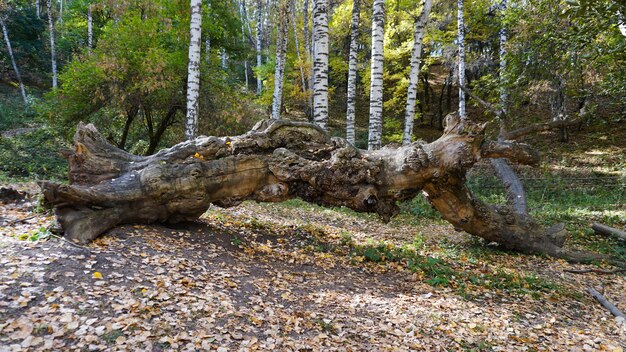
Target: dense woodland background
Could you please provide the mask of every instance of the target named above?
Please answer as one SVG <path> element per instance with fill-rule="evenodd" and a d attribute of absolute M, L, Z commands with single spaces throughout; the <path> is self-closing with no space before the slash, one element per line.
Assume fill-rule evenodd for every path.
<path fill-rule="evenodd" d="M 190 10 L 188 1 L 54 1 L 50 5 L 45 1 L 2 1 L 0 12 L 17 66 L 13 67 L 5 38 L 0 55 L 0 130 L 41 126 L 34 138 L 46 144 L 67 141 L 78 121 L 93 122 L 114 143 L 134 153 L 146 154 L 183 140 L 186 100 Z M 465 7 L 466 84 L 480 97 L 497 105 L 499 93 L 506 88 L 511 128 L 559 118 L 582 119 L 582 125 L 600 125 L 624 121 L 626 108 L 626 38 L 624 34 L 624 4 L 618 1 L 511 1 L 504 11 L 491 1 L 466 1 Z M 207 1 L 203 2 L 201 77 L 199 96 L 199 135 L 234 135 L 248 130 L 255 121 L 270 116 L 274 90 L 277 39 L 287 38 L 281 113 L 283 118 L 302 119 L 312 118 L 312 0 L 253 1 Z M 458 108 L 457 22 L 456 1 L 435 1 L 423 40 L 414 136 L 431 141 L 442 127 L 442 117 Z M 390 0 L 385 4 L 384 35 L 383 108 L 383 144 L 401 142 L 415 25 L 423 6 L 414 1 Z M 346 101 L 353 1 L 332 1 L 329 5 L 329 69 L 328 73 L 329 129 L 333 136 L 346 136 Z M 371 63 L 372 1 L 360 2 L 356 59 L 356 146 L 367 148 Z M 45 176 L 60 175 L 54 164 L 29 170 L 17 160 L 2 166 L 4 171 L 18 176 L 30 170 Z M 487 120 L 495 118 L 469 99 L 470 118 Z M 500 69 L 500 31 L 507 28 L 506 67 Z M 50 33 L 54 33 L 54 54 L 57 73 L 52 73 Z M 26 101 L 21 100 L 18 73 L 25 87 Z M 53 80 L 58 75 L 58 88 L 52 88 Z"/>
<path fill-rule="evenodd" d="M 148 155 L 198 134 L 222 136 L 246 133 L 256 122 L 273 117 L 314 122 L 362 149 L 379 148 L 370 131 L 382 131 L 380 144 L 394 147 L 411 140 L 435 141 L 442 134 L 445 116 L 463 107 L 459 82 L 466 82 L 468 120 L 487 122 L 487 139 L 504 139 L 512 133 L 541 151 L 542 161 L 538 166 L 511 165 L 527 195 L 523 210 L 547 228 L 561 221 L 568 232 L 567 249 L 592 251 L 626 263 L 626 242 L 594 232 L 590 227 L 595 221 L 621 230 L 626 227 L 626 2 L 620 0 L 333 0 L 0 0 L 0 186 L 0 242 L 0 308 L 0 350 L 89 348 L 95 350 L 277 350 L 570 350 L 623 350 L 626 345 L 626 326 L 591 298 L 586 288 L 595 287 L 624 312 L 626 305 L 624 272 L 598 260 L 587 266 L 548 257 L 516 254 L 453 227 L 421 194 L 399 203 L 399 214 L 386 224 L 373 214 L 355 212 L 345 207 L 321 207 L 296 199 L 272 204 L 247 201 L 228 210 L 212 206 L 197 222 L 174 225 L 121 225 L 83 246 L 59 237 L 54 214 L 43 206 L 39 179 L 67 182 L 68 164 L 58 151 L 69 147 L 79 121 L 93 123 L 110 143 L 134 154 Z M 497 165 L 483 159 L 461 177 L 472 194 L 491 204 L 515 206 L 497 175 Z M 313 34 L 324 27 L 324 15 L 328 21 L 328 70 L 314 69 L 326 44 Z M 201 6 L 201 25 L 192 23 L 193 6 Z M 190 60 L 193 44 L 199 45 L 200 61 Z M 194 27 L 200 30 L 200 41 L 191 40 Z M 190 67 L 199 69 L 199 82 L 190 72 Z M 415 103 L 408 97 L 417 82 Z M 197 117 L 197 131 L 187 128 Z"/>

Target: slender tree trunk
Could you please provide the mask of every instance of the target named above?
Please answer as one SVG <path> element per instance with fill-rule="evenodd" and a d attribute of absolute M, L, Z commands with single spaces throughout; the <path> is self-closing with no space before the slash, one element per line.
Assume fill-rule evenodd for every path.
<path fill-rule="evenodd" d="M 327 128 L 328 120 L 328 58 L 329 53 L 328 18 L 328 14 L 329 0 L 313 0 L 313 21 L 314 43 L 314 64 L 313 93 L 313 122 L 325 130 Z"/>
<path fill-rule="evenodd" d="M 200 85 L 200 69 L 201 47 L 202 10 L 202 0 L 191 0 L 190 36 L 190 40 L 188 54 L 188 69 L 186 114 L 185 137 L 189 140 L 194 138 L 197 134 L 198 125 L 199 105 L 198 101 Z"/>
<path fill-rule="evenodd" d="M 507 201 L 513 211 L 520 220 L 527 217 L 528 211 L 525 191 L 522 183 L 514 170 L 505 158 L 490 159 L 497 176 L 501 181 L 505 189 Z M 507 51 L 506 47 L 507 43 L 507 30 L 504 23 L 504 17 L 507 7 L 507 0 L 501 0 L 499 7 L 501 15 L 501 26 L 499 34 L 499 44 L 500 48 L 499 53 L 499 82 L 500 86 L 499 103 L 500 107 L 499 120 L 499 125 L 500 131 L 498 140 L 504 140 L 509 127 L 508 106 L 508 90 L 506 82 L 506 77 L 507 63 L 506 59 Z"/>
<path fill-rule="evenodd" d="M 618 27 L 620 31 L 621 34 L 625 37 L 626 37 L 626 19 L 622 13 L 618 10 L 617 12 L 618 18 Z"/>
<path fill-rule="evenodd" d="M 309 27 L 309 0 L 304 0 L 303 5 L 303 39 L 305 46 L 307 65 L 312 65 L 312 30 L 310 34 Z M 313 74 L 311 74 L 311 70 L 309 68 L 308 73 L 307 89 L 308 97 L 307 102 L 308 100 L 307 116 L 312 120 L 313 110 L 313 96 L 310 91 L 313 86 Z"/>
<path fill-rule="evenodd" d="M 257 17 L 256 30 L 256 64 L 257 70 L 256 74 L 257 84 L 257 95 L 260 95 L 262 93 L 263 85 L 261 74 L 262 58 L 262 52 L 263 30 L 263 0 L 257 0 L 256 19 Z"/>
<path fill-rule="evenodd" d="M 372 32 L 371 74 L 370 99 L 369 124 L 368 145 L 368 150 L 375 150 L 380 149 L 382 137 L 383 105 L 383 77 L 384 47 L 384 31 L 385 9 L 385 0 L 374 0 L 373 7 Z"/>
<path fill-rule="evenodd" d="M 246 46 L 247 38 L 247 36 L 245 30 L 246 26 L 247 18 L 245 10 L 245 5 L 244 0 L 240 1 L 240 13 L 242 24 L 241 28 L 242 34 L 243 45 Z M 244 70 L 245 82 L 245 86 L 244 90 L 247 95 L 248 91 L 249 84 L 248 69 L 248 62 L 246 53 L 244 53 L 245 57 L 244 58 Z"/>
<path fill-rule="evenodd" d="M 300 49 L 299 39 L 297 26 L 296 15 L 296 9 L 295 2 L 296 1 L 292 0 L 291 9 L 291 20 L 293 24 L 294 35 L 294 39 L 295 43 L 298 62 L 301 80 L 302 90 L 305 93 L 307 89 L 306 84 L 306 80 L 303 65 Z"/>
<path fill-rule="evenodd" d="M 278 27 L 276 43 L 276 59 L 274 83 L 274 91 L 272 105 L 272 119 L 279 119 L 280 117 L 282 103 L 283 85 L 285 67 L 287 43 L 288 41 L 288 28 L 289 6 L 290 0 L 281 0 L 280 8 L 278 10 Z"/>
<path fill-rule="evenodd" d="M 227 66 L 227 56 L 226 52 L 224 48 L 222 48 L 221 51 L 221 66 L 222 70 L 226 70 Z"/>
<path fill-rule="evenodd" d="M 63 13 L 64 1 L 62 0 L 60 0 L 59 11 L 59 16 L 57 20 L 61 23 L 63 22 Z"/>
<path fill-rule="evenodd" d="M 36 14 L 37 18 L 41 18 L 40 1 L 41 0 L 36 0 L 35 3 Z"/>
<path fill-rule="evenodd" d="M 360 11 L 360 0 L 353 0 L 353 5 L 351 23 L 351 32 L 349 58 L 347 90 L 347 102 L 346 125 L 346 140 L 354 145 L 355 143 L 356 131 L 355 133 L 356 97 L 357 69 L 357 56 L 359 31 Z"/>
<path fill-rule="evenodd" d="M 88 52 L 91 56 L 91 52 L 93 47 L 93 21 L 92 10 L 92 6 L 90 3 L 88 6 Z"/>
<path fill-rule="evenodd" d="M 412 54 L 406 105 L 405 114 L 405 122 L 403 138 L 403 145 L 407 145 L 411 143 L 412 139 L 415 114 L 415 107 L 418 88 L 420 66 L 421 64 L 422 46 L 422 42 L 432 6 L 432 0 L 425 0 L 423 9 L 418 19 L 415 24 L 413 50 Z"/>
<path fill-rule="evenodd" d="M 7 48 L 8 53 L 17 79 L 21 95 L 25 104 L 27 103 L 27 98 L 24 85 L 14 56 L 7 29 L 4 21 L 0 16 L 0 25 L 2 29 Z"/>
<path fill-rule="evenodd" d="M 465 92 L 460 88 L 465 86 L 465 53 L 464 36 L 465 28 L 464 30 L 463 0 L 457 0 L 458 9 L 458 35 L 457 39 L 458 43 L 458 66 L 459 74 L 458 72 L 459 80 L 459 115 L 462 121 L 468 118 L 466 110 L 466 103 Z"/>
<path fill-rule="evenodd" d="M 57 64 L 56 60 L 55 37 L 55 30 L 53 17 L 52 6 L 52 0 L 47 0 L 48 20 L 49 28 L 50 44 L 51 56 L 52 78 L 52 88 L 55 89 L 57 88 Z"/>
<path fill-rule="evenodd" d="M 565 105 L 565 97 L 563 87 L 563 79 L 559 76 L 554 84 L 554 91 L 553 96 L 551 100 L 551 104 L 552 120 L 554 122 L 567 120 Z M 563 125 L 559 130 L 559 140 L 562 142 L 567 142 L 568 136 L 567 126 Z"/>

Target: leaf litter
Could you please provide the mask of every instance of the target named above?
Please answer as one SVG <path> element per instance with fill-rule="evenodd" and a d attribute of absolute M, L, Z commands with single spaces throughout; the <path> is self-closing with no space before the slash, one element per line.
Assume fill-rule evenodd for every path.
<path fill-rule="evenodd" d="M 199 221 L 170 227 L 133 225 L 118 227 L 82 249 L 52 237 L 34 238 L 30 235 L 52 224 L 53 216 L 32 213 L 33 204 L 0 204 L 3 219 L 19 219 L 34 215 L 31 219 L 0 228 L 0 351 L 114 350 L 321 351 L 379 351 L 516 350 L 623 351 L 626 341 L 626 328 L 585 294 L 585 286 L 596 286 L 619 307 L 626 308 L 624 275 L 577 275 L 562 271 L 572 266 L 562 261 L 486 250 L 474 256 L 472 240 L 442 224 L 414 225 L 397 223 L 381 224 L 375 218 L 356 216 L 341 211 L 247 203 L 233 209 L 212 209 Z M 418 230 L 425 237 L 418 254 L 439 259 L 451 268 L 446 286 L 426 281 L 423 272 L 409 269 L 403 260 L 368 260 L 367 252 L 356 254 L 346 242 L 365 244 L 384 239 L 387 246 L 410 243 Z M 505 280 L 517 280 L 531 274 L 554 283 L 545 290 L 520 290 L 487 282 L 497 270 Z M 469 282 L 483 274 L 480 285 Z"/>

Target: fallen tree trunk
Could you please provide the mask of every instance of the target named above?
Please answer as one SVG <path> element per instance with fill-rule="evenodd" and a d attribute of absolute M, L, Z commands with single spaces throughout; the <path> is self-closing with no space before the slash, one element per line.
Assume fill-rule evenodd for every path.
<path fill-rule="evenodd" d="M 197 219 L 212 204 L 224 207 L 233 206 L 245 200 L 276 202 L 298 197 L 306 201 L 329 206 L 345 206 L 360 212 L 376 212 L 386 221 L 398 212 L 397 202 L 413 198 L 421 190 L 443 217 L 458 229 L 500 244 L 503 248 L 529 253 L 538 253 L 567 258 L 571 254 L 562 249 L 566 233 L 562 224 L 546 229 L 527 215 L 516 212 L 505 206 L 491 206 L 473 196 L 465 185 L 465 174 L 481 158 L 506 158 L 517 163 L 534 164 L 538 162 L 538 154 L 527 145 L 509 141 L 484 141 L 484 125 L 458 121 L 457 116 L 449 115 L 444 133 L 438 140 L 428 144 L 415 143 L 399 148 L 386 148 L 370 152 L 358 149 L 339 138 L 331 138 L 321 129 L 308 123 L 279 120 L 262 121 L 246 134 L 234 137 L 199 137 L 145 157 L 130 154 L 109 144 L 92 125 L 79 124 L 75 137 L 75 150 L 68 155 L 70 185 L 42 181 L 44 198 L 53 206 L 59 223 L 69 239 L 84 243 L 119 224 L 130 223 L 175 222 Z"/>
<path fill-rule="evenodd" d="M 593 223 L 592 228 L 596 233 L 607 236 L 612 236 L 620 240 L 625 241 L 626 241 L 626 232 L 609 226 L 598 223 Z"/>

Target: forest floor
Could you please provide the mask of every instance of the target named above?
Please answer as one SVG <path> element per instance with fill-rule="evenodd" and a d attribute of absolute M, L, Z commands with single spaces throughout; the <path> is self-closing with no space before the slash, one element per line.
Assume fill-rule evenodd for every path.
<path fill-rule="evenodd" d="M 441 221 L 433 219 L 416 224 L 403 217 L 384 225 L 373 216 L 340 209 L 325 209 L 295 200 L 281 204 L 246 203 L 231 209 L 212 208 L 199 221 L 174 227 L 130 225 L 117 228 L 87 246 L 77 246 L 53 236 L 45 229 L 54 219 L 44 213 L 18 223 L 10 223 L 0 230 L 0 351 L 45 350 L 252 350 L 349 351 L 456 350 L 479 351 L 495 350 L 622 351 L 626 345 L 626 325 L 615 319 L 586 293 L 585 288 L 594 286 L 621 309 L 626 308 L 626 280 L 624 275 L 573 274 L 564 270 L 598 267 L 571 265 L 560 260 L 502 252 L 484 245 Z M 17 219 L 33 216 L 31 202 L 3 205 L 3 217 Z M 34 184 L 20 184 L 23 189 L 36 193 Z"/>
<path fill-rule="evenodd" d="M 503 252 L 451 227 L 419 197 L 403 206 L 401 215 L 385 225 L 374 215 L 355 213 L 344 208 L 327 209 L 295 200 L 279 204 L 246 203 L 230 209 L 212 208 L 197 221 L 168 228 L 160 225 L 129 225 L 118 227 L 87 246 L 78 246 L 61 239 L 50 232 L 54 217 L 38 205 L 39 191 L 35 183 L 6 180 L 0 184 L 27 192 L 26 200 L 0 203 L 0 351 L 75 350 L 192 350 L 407 351 L 490 351 L 623 351 L 626 347 L 626 325 L 600 306 L 585 290 L 591 286 L 600 291 L 621 310 L 626 312 L 626 277 L 623 272 L 605 275 L 592 272 L 579 274 L 566 271 L 573 269 L 613 269 L 605 265 L 571 265 L 561 260 Z M 566 221 L 573 246 L 626 256 L 625 244 L 593 235 L 588 226 L 593 220 L 624 228 L 626 224 L 626 140 L 607 140 L 598 132 L 586 131 L 583 139 L 563 146 L 545 143 L 546 161 L 540 169 L 519 169 L 526 183 L 534 216 L 547 223 Z M 471 189 L 493 203 L 504 199 L 493 188 L 487 165 L 480 165 L 470 180 Z"/>

